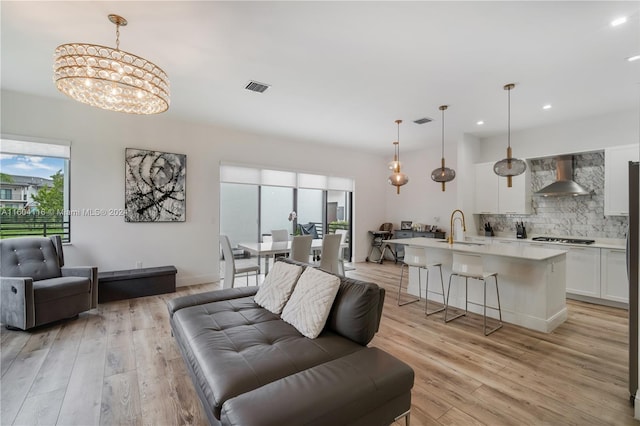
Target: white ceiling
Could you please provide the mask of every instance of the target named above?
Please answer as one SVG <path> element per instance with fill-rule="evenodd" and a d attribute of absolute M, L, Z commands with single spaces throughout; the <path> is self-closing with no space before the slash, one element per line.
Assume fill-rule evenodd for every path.
<path fill-rule="evenodd" d="M 1 1 L 1 88 L 63 99 L 52 82 L 52 56 L 56 45 L 71 42 L 85 42 L 115 46 L 115 27 L 106 19 L 109 13 L 121 14 L 130 24 L 121 29 L 120 48 L 151 60 L 168 72 L 171 82 L 171 106 L 166 116 L 319 142 L 344 145 L 380 152 L 391 152 L 397 129 L 394 119 L 405 120 L 399 131 L 402 151 L 441 143 L 441 113 L 437 106 L 448 103 L 445 129 L 448 143 L 456 140 L 463 131 L 482 137 L 507 133 L 507 94 L 502 85 L 513 82 L 518 84 L 511 94 L 512 131 L 635 108 L 639 104 L 640 61 L 629 63 L 624 58 L 640 53 L 639 1 L 500 2 L 267 2 L 148 1 L 88 2 L 35 2 Z M 264 94 L 243 90 L 250 79 L 273 85 Z M 628 16 L 627 24 L 611 28 L 610 21 L 619 16 Z M 411 121 L 425 116 L 436 120 L 420 126 Z M 541 108 L 547 103 L 554 105 L 549 111 Z M 482 118 L 484 126 L 474 124 Z"/>

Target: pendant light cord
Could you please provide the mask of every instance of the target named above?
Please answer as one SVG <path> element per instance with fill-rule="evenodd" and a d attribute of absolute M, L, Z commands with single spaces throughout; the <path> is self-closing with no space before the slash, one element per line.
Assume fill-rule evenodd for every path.
<path fill-rule="evenodd" d="M 444 158 L 444 139 L 445 123 L 444 124 L 445 117 L 444 119 L 445 114 L 444 112 L 446 108 L 441 108 L 442 110 L 442 158 Z"/>
<path fill-rule="evenodd" d="M 511 88 L 508 88 L 508 147 L 510 147 L 510 106 L 510 96 Z"/>

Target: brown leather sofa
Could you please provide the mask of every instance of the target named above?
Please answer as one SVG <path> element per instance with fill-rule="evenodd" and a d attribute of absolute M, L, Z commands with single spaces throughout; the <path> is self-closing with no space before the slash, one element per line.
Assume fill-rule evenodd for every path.
<path fill-rule="evenodd" d="M 404 416 L 408 425 L 414 372 L 408 365 L 380 349 L 366 346 L 378 330 L 385 293 L 383 289 L 372 283 L 341 277 L 341 284 L 324 329 L 316 339 L 306 338 L 278 316 L 256 304 L 253 297 L 259 287 L 233 288 L 176 298 L 168 302 L 171 327 L 211 425 L 219 425 L 387 425 Z"/>

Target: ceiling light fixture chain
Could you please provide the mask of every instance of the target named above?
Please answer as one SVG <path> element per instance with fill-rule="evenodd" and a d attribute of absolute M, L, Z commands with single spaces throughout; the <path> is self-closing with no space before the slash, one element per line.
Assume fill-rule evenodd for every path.
<path fill-rule="evenodd" d="M 120 26 L 127 26 L 127 19 L 111 13 L 108 17 L 109 21 L 116 25 L 116 48 L 84 43 L 69 43 L 58 46 L 54 53 L 54 81 L 59 91 L 80 102 L 107 110 L 136 114 L 154 114 L 164 112 L 169 108 L 170 98 L 170 85 L 167 74 L 158 66 L 142 57 L 120 50 Z"/>
<path fill-rule="evenodd" d="M 510 110 L 511 112 L 510 99 L 510 92 L 515 86 L 514 82 L 506 85 L 502 88 L 508 92 L 508 126 L 507 142 L 508 140 L 507 157 L 499 161 L 494 164 L 494 172 L 498 175 L 507 178 L 507 185 L 510 189 L 512 186 L 512 180 L 513 176 L 517 176 L 525 172 L 526 168 L 526 161 L 512 157 L 512 149 L 510 144 L 511 128 L 510 123 L 511 119 Z"/>
<path fill-rule="evenodd" d="M 442 154 L 441 161 L 441 166 L 433 170 L 431 174 L 431 178 L 433 181 L 441 183 L 442 191 L 444 192 L 446 187 L 445 186 L 446 182 L 452 181 L 455 177 L 455 171 L 452 169 L 445 166 L 444 146 L 445 130 L 445 112 L 448 108 L 447 104 L 439 107 L 442 112 L 442 129 L 441 150 Z"/>
<path fill-rule="evenodd" d="M 399 147 L 400 133 L 400 125 L 403 121 L 399 119 L 394 121 L 397 125 L 397 140 L 393 142 L 394 148 L 394 157 L 393 161 L 389 163 L 389 167 L 392 171 L 392 175 L 388 179 L 388 183 L 396 187 L 398 195 L 400 192 L 400 187 L 406 184 L 409 180 L 406 174 L 401 172 L 400 153 Z"/>

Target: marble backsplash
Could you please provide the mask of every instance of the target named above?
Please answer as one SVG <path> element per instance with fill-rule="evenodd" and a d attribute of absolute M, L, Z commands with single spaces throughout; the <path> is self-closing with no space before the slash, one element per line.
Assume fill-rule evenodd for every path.
<path fill-rule="evenodd" d="M 625 239 L 628 220 L 626 216 L 604 216 L 604 152 L 574 154 L 574 180 L 587 189 L 593 191 L 593 195 L 589 196 L 532 197 L 532 215 L 479 215 L 479 224 L 490 222 L 496 235 L 515 235 L 515 222 L 524 222 L 529 237 L 542 235 L 590 238 Z M 556 175 L 555 160 L 551 158 L 530 160 L 532 193 L 555 181 Z"/>

